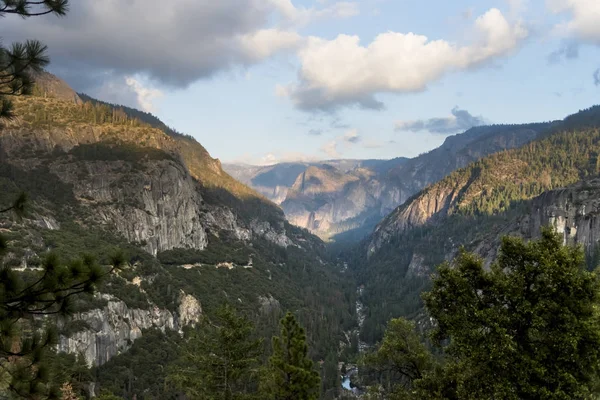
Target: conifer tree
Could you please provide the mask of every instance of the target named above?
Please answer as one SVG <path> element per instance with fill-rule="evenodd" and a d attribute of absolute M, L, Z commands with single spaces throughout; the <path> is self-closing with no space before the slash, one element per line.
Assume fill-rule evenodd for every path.
<path fill-rule="evenodd" d="M 320 375 L 314 368 L 314 363 L 308 356 L 308 349 L 305 331 L 298 323 L 292 313 L 288 312 L 281 321 L 281 333 L 279 337 L 274 337 L 272 342 L 273 353 L 269 361 L 269 366 L 264 378 L 262 390 L 265 398 L 276 400 L 315 400 L 319 397 Z"/>
<path fill-rule="evenodd" d="M 8 97 L 31 94 L 34 83 L 34 75 L 48 65 L 47 47 L 37 40 L 26 40 L 28 41 L 13 43 L 8 49 L 0 45 L 0 118 L 13 118 L 13 105 Z M 64 16 L 68 10 L 68 0 L 0 0 L 0 17 L 13 14 L 25 18 L 49 14 L 54 14 L 58 16 Z"/>
<path fill-rule="evenodd" d="M 7 240 L 0 236 L 0 395 L 8 397 L 9 392 L 19 397 L 35 399 L 60 398 L 60 391 L 49 384 L 49 374 L 47 362 L 48 347 L 56 341 L 56 332 L 53 326 L 40 326 L 48 321 L 46 317 L 53 315 L 69 316 L 72 311 L 72 301 L 74 296 L 84 293 L 92 293 L 100 279 L 122 265 L 124 260 L 120 254 L 113 257 L 111 266 L 108 270 L 100 266 L 90 256 L 64 265 L 54 254 L 48 255 L 42 264 L 42 271 L 16 271 L 3 259 L 8 250 Z M 25 212 L 26 196 L 21 195 L 12 206 L 2 209 L 0 213 L 14 212 L 21 217 Z"/>
<path fill-rule="evenodd" d="M 443 347 L 448 362 L 444 367 L 445 379 L 428 379 L 423 383 L 445 382 L 451 385 L 436 389 L 442 398 L 471 399 L 580 399 L 599 398 L 598 381 L 600 377 L 600 279 L 597 273 L 586 271 L 584 254 L 580 247 L 563 246 L 561 237 L 550 228 L 543 228 L 541 239 L 527 243 L 520 238 L 504 237 L 498 258 L 489 271 L 485 270 L 481 259 L 463 251 L 454 263 L 441 265 L 431 291 L 424 296 L 426 307 L 435 322 L 434 342 Z"/>
<path fill-rule="evenodd" d="M 200 400 L 238 400 L 255 398 L 256 387 L 253 382 L 258 370 L 257 366 L 262 347 L 262 340 L 254 338 L 254 325 L 245 317 L 239 316 L 233 307 L 228 305 L 220 307 L 213 321 L 204 321 L 183 347 L 180 360 L 170 369 L 168 380 L 184 392 L 188 398 Z"/>

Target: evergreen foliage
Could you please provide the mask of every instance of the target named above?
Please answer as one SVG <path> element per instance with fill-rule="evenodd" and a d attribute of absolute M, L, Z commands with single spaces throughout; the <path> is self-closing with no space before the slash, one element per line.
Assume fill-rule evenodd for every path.
<path fill-rule="evenodd" d="M 316 400 L 319 396 L 319 388 L 320 380 L 319 373 L 315 370 L 313 361 L 308 356 L 308 350 L 305 331 L 298 323 L 292 313 L 288 312 L 281 321 L 281 333 L 279 337 L 274 337 L 272 342 L 273 353 L 269 361 L 269 366 L 263 381 L 264 398 L 276 400 Z"/>
<path fill-rule="evenodd" d="M 58 396 L 57 388 L 49 384 L 49 373 L 46 361 L 48 346 L 55 342 L 57 334 L 53 326 L 41 326 L 45 317 L 52 315 L 67 316 L 72 312 L 73 299 L 76 295 L 93 293 L 96 285 L 102 278 L 121 266 L 123 259 L 119 254 L 113 257 L 110 268 L 106 269 L 98 265 L 92 257 L 87 256 L 65 264 L 54 254 L 49 254 L 43 261 L 39 272 L 17 272 L 11 264 L 5 263 L 0 267 L 0 365 L 2 369 L 0 373 L 0 392 L 11 392 L 23 397 L 52 398 Z M 24 212 L 26 197 L 21 195 L 13 205 L 2 210 L 4 212 L 15 211 L 20 214 Z M 6 252 L 6 240 L 0 240 L 0 252 Z"/>
<path fill-rule="evenodd" d="M 423 317 L 420 293 L 430 288 L 429 274 L 433 266 L 442 262 L 462 245 L 472 249 L 489 246 L 490 238 L 498 238 L 505 233 L 506 224 L 521 215 L 536 212 L 532 207 L 531 200 L 549 190 L 560 188 L 597 176 L 600 172 L 600 106 L 595 106 L 568 117 L 556 123 L 538 139 L 520 148 L 504 151 L 484 158 L 458 170 L 409 199 L 383 221 L 381 225 L 394 224 L 411 205 L 418 209 L 420 204 L 433 204 L 435 199 L 441 206 L 438 212 L 429 215 L 418 224 L 392 234 L 384 245 L 368 258 L 366 246 L 362 246 L 349 253 L 350 264 L 356 271 L 360 283 L 366 285 L 362 299 L 367 308 L 367 316 L 361 333 L 363 340 L 371 344 L 381 340 L 387 320 L 400 316 L 411 319 Z M 422 270 L 414 272 L 415 265 Z"/>
<path fill-rule="evenodd" d="M 383 340 L 374 351 L 365 355 L 362 360 L 361 376 L 363 380 L 374 382 L 380 385 L 384 393 L 399 394 L 411 389 L 414 382 L 423 378 L 434 366 L 434 360 L 426 346 L 422 343 L 422 339 L 415 329 L 415 323 L 401 318 L 396 318 L 389 321 Z"/>
<path fill-rule="evenodd" d="M 582 249 L 562 246 L 562 239 L 549 228 L 544 228 L 541 240 L 525 243 L 519 238 L 503 238 L 500 255 L 489 271 L 484 270 L 482 261 L 464 252 L 456 259 L 453 266 L 447 264 L 440 266 L 432 290 L 424 296 L 427 309 L 437 324 L 432 337 L 437 345 L 449 344 L 443 348 L 451 361 L 445 370 L 459 371 L 460 378 L 456 383 L 454 398 L 487 398 L 520 399 L 524 398 L 583 399 L 598 394 L 596 385 L 600 368 L 600 316 L 597 309 L 600 304 L 600 280 L 596 272 L 587 272 Z"/>
<path fill-rule="evenodd" d="M 41 71 L 49 62 L 46 52 L 48 48 L 37 40 L 28 40 L 14 43 L 8 48 L 0 46 L 0 118 L 14 118 L 13 105 L 9 97 L 31 94 L 34 83 L 33 74 Z M 22 0 L 0 0 L 0 17 L 12 14 L 18 15 L 24 18 L 49 14 L 60 16 L 65 15 L 68 9 L 68 0 L 44 0 L 40 1 Z"/>
<path fill-rule="evenodd" d="M 373 390 L 384 398 L 413 399 L 593 399 L 600 394 L 598 383 L 600 376 L 600 278 L 597 273 L 587 271 L 582 248 L 563 246 L 560 237 L 549 228 L 543 228 L 541 239 L 527 243 L 519 238 L 504 237 L 500 254 L 490 270 L 484 269 L 482 260 L 464 250 L 452 263 L 441 264 L 430 292 L 424 295 L 426 308 L 432 320 L 432 342 L 443 355 L 442 363 L 437 362 L 418 341 L 410 324 L 404 321 L 391 323 L 380 348 L 365 359 L 367 366 L 376 369 L 386 365 L 397 373 L 387 375 L 388 383 Z"/>
<path fill-rule="evenodd" d="M 199 327 L 186 342 L 182 349 L 181 359 L 170 368 L 171 372 L 168 379 L 185 393 L 187 397 L 200 400 L 240 400 L 256 398 L 256 386 L 252 384 L 257 378 L 259 357 L 262 347 L 262 340 L 254 338 L 254 328 L 252 324 L 247 318 L 238 315 L 231 306 L 226 305 L 220 308 L 212 321 L 203 321 Z"/>

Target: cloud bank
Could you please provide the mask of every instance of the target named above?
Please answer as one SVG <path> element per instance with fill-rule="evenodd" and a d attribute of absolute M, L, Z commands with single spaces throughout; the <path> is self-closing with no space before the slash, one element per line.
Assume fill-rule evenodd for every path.
<path fill-rule="evenodd" d="M 159 0 L 78 0 L 71 2 L 70 14 L 61 19 L 51 16 L 39 17 L 31 21 L 12 16 L 4 18 L 0 27 L 0 36 L 6 42 L 35 38 L 42 39 L 49 48 L 53 71 L 62 73 L 79 90 L 93 91 L 112 82 L 122 82 L 126 76 L 143 76 L 154 83 L 173 88 L 184 88 L 198 80 L 210 78 L 221 72 L 258 63 L 281 52 L 297 49 L 303 41 L 296 28 L 322 18 L 347 18 L 358 14 L 358 3 L 345 1 L 318 8 L 295 7 L 290 0 L 170 0 L 167 4 Z M 77 77 L 71 81 L 71 74 Z"/>
<path fill-rule="evenodd" d="M 298 52 L 300 61 L 299 82 L 277 87 L 277 94 L 290 98 L 299 109 L 310 111 L 332 111 L 343 106 L 357 106 L 368 109 L 382 109 L 385 105 L 375 97 L 379 93 L 402 93 L 423 91 L 429 83 L 439 79 L 448 72 L 476 67 L 497 57 L 505 55 L 514 50 L 529 34 L 520 23 L 511 24 L 498 9 L 492 9 L 476 19 L 474 30 L 476 40 L 471 45 L 461 46 L 442 40 L 429 40 L 426 36 L 410 33 L 389 32 L 380 34 L 367 46 L 361 45 L 359 36 L 339 35 L 333 41 L 310 36 Z"/>

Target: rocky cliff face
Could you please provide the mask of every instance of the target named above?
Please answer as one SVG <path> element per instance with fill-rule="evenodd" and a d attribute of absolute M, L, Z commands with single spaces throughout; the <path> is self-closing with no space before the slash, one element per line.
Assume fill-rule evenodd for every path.
<path fill-rule="evenodd" d="M 274 166 L 262 168 L 256 167 L 230 166 L 229 170 L 268 197 L 277 201 L 282 207 L 289 221 L 325 238 L 353 230 L 370 233 L 373 227 L 384 217 L 428 185 L 438 181 L 453 171 L 487 155 L 507 149 L 519 147 L 535 138 L 552 124 L 530 124 L 524 125 L 490 126 L 473 128 L 461 134 L 448 137 L 442 146 L 413 159 L 398 159 L 386 161 L 368 160 L 361 162 L 325 162 L 318 164 L 285 164 L 286 168 Z M 416 219 L 423 218 L 423 214 L 444 206 L 434 202 L 430 204 L 422 204 L 416 209 L 407 210 Z M 298 174 L 291 185 L 290 178 L 294 173 Z M 285 191 L 285 200 L 281 200 Z"/>
<path fill-rule="evenodd" d="M 101 365 L 117 355 L 124 353 L 145 329 L 176 330 L 199 321 L 203 312 L 200 302 L 208 296 L 227 296 L 226 288 L 206 289 L 204 279 L 215 271 L 215 263 L 236 261 L 231 255 L 242 248 L 251 261 L 243 283 L 250 287 L 268 288 L 283 298 L 277 266 L 266 261 L 281 248 L 294 246 L 298 260 L 310 253 L 311 260 L 304 263 L 312 265 L 322 244 L 319 240 L 286 224 L 283 213 L 278 207 L 224 172 L 219 161 L 212 158 L 200 144 L 190 137 L 165 132 L 137 121 L 128 120 L 114 110 L 95 109 L 89 103 L 83 104 L 76 94 L 55 77 L 47 76 L 37 91 L 44 91 L 37 97 L 16 99 L 17 118 L 0 129 L 0 183 L 7 193 L 2 193 L 2 201 L 10 201 L 21 189 L 29 193 L 32 216 L 21 223 L 2 220 L 2 229 L 19 233 L 19 251 L 11 252 L 11 258 L 22 259 L 20 270 L 39 268 L 28 261 L 41 258 L 55 243 L 77 245 L 76 256 L 92 250 L 92 246 L 122 246 L 132 250 L 136 260 L 126 274 L 142 274 L 131 283 L 118 276 L 103 287 L 100 296 L 107 304 L 75 315 L 78 331 L 60 338 L 58 350 L 84 354 L 89 365 Z M 204 266 L 209 272 L 192 271 L 193 275 L 186 275 L 186 271 L 168 271 L 155 256 L 170 250 L 208 260 Z M 256 302 L 256 313 L 266 306 L 256 299 L 263 297 L 275 301 L 270 294 L 246 288 L 245 295 L 238 294 L 238 301 Z M 95 233 L 88 243 L 73 236 L 87 228 Z M 237 282 L 226 281 L 231 295 L 235 295 Z M 50 244 L 46 239 L 46 230 L 56 231 Z M 102 232 L 111 238 L 103 243 Z"/>
<path fill-rule="evenodd" d="M 239 239 L 250 239 L 254 234 L 268 237 L 275 243 L 284 246 L 288 243 L 283 226 L 283 215 L 275 206 L 235 181 L 222 170 L 218 161 L 211 158 L 201 146 L 194 141 L 197 151 L 189 144 L 168 136 L 157 129 L 139 128 L 118 129 L 70 123 L 63 129 L 52 125 L 32 125 L 16 120 L 0 132 L 0 160 L 26 171 L 43 169 L 71 188 L 77 205 L 89 209 L 89 213 L 96 222 L 112 226 L 129 241 L 141 243 L 152 254 L 175 248 L 189 248 L 201 250 L 207 247 L 207 231 L 228 230 Z M 214 200 L 211 191 L 223 191 L 227 189 L 239 190 L 240 202 L 256 201 L 273 216 L 267 224 L 250 215 L 242 216 Z M 65 113 L 78 106 L 49 99 L 30 99 L 20 106 L 50 106 L 61 107 Z M 235 199 L 236 193 L 232 193 L 231 198 Z M 137 148 L 138 143 L 145 143 Z"/>
<path fill-rule="evenodd" d="M 539 237 L 542 226 L 552 226 L 563 238 L 564 244 L 575 245 L 581 245 L 590 259 L 600 256 L 599 250 L 600 236 L 600 178 L 580 182 L 564 188 L 548 191 L 528 202 L 526 207 L 519 213 L 511 217 L 509 221 L 499 226 L 494 235 L 489 235 L 472 250 L 485 258 L 488 264 L 495 258 L 500 243 L 499 238 L 503 235 L 515 235 L 530 239 Z"/>
<path fill-rule="evenodd" d="M 59 336 L 58 351 L 74 354 L 82 354 L 89 366 L 99 366 L 108 362 L 111 358 L 128 350 L 132 343 L 143 335 L 143 330 L 154 328 L 164 331 L 167 329 L 178 330 L 187 325 L 193 325 L 200 321 L 202 314 L 202 309 L 199 302 L 192 296 L 182 293 L 178 309 L 175 313 L 153 306 L 149 309 L 133 309 L 128 307 L 126 303 L 108 294 L 102 294 L 97 297 L 107 301 L 107 305 L 101 309 L 96 309 L 75 315 L 73 320 L 83 322 L 85 327 L 79 331 L 68 336 Z"/>

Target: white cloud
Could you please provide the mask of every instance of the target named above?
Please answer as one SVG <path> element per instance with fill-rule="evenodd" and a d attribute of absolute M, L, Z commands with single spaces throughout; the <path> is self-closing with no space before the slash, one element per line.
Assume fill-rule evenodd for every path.
<path fill-rule="evenodd" d="M 248 58 L 258 61 L 271 57 L 275 53 L 297 47 L 301 43 L 302 39 L 300 35 L 295 32 L 288 31 L 284 31 L 277 29 L 263 29 L 252 33 L 244 35 L 239 37 L 241 47 L 246 53 Z"/>
<path fill-rule="evenodd" d="M 132 77 L 126 77 L 125 81 L 127 86 L 136 94 L 137 101 L 142 110 L 148 112 L 155 112 L 153 101 L 163 96 L 163 94 L 160 90 L 146 87 L 136 79 Z"/>
<path fill-rule="evenodd" d="M 384 105 L 375 98 L 376 93 L 392 93 L 415 92 L 424 90 L 427 84 L 440 78 L 447 72 L 475 67 L 493 58 L 504 55 L 515 49 L 529 33 L 520 23 L 510 24 L 498 9 L 492 9 L 475 20 L 475 43 L 461 47 L 443 40 L 430 40 L 425 36 L 409 33 L 386 32 L 379 35 L 367 47 L 360 45 L 360 37 L 341 34 L 331 41 L 311 36 L 298 53 L 301 62 L 300 83 L 278 87 L 277 93 L 291 98 L 298 108 L 308 110 L 332 110 L 339 106 L 358 105 L 364 108 L 379 109 Z"/>
<path fill-rule="evenodd" d="M 552 13 L 561 14 L 565 13 L 569 15 L 570 19 L 562 22 L 555 26 L 555 32 L 561 35 L 572 37 L 582 41 L 600 45 L 600 1 L 596 0 L 547 0 L 547 6 Z"/>
<path fill-rule="evenodd" d="M 345 150 L 349 149 L 353 145 L 358 143 L 361 139 L 357 129 L 350 129 L 343 134 L 338 136 L 334 139 L 329 141 L 322 145 L 320 150 L 324 153 L 331 158 L 339 158 L 343 155 L 339 148 L 341 147 Z"/>
<path fill-rule="evenodd" d="M 384 147 L 385 144 L 383 142 L 376 140 L 369 140 L 363 144 L 363 147 L 367 149 L 378 149 Z"/>

